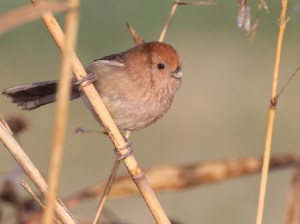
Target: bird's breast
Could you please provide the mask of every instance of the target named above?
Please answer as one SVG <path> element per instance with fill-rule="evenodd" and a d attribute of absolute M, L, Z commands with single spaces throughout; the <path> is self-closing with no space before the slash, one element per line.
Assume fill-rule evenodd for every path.
<path fill-rule="evenodd" d="M 149 85 L 135 82 L 135 84 L 123 81 L 115 82 L 112 85 L 108 82 L 100 84 L 98 79 L 94 84 L 103 101 L 117 126 L 121 130 L 136 131 L 148 126 L 162 117 L 168 110 L 172 102 L 175 93 L 179 87 L 179 83 L 175 83 L 175 85 L 169 86 L 164 85 L 164 87 Z M 97 121 L 101 123 L 86 97 L 84 93 L 82 93 L 81 97 L 87 108 L 92 111 Z"/>

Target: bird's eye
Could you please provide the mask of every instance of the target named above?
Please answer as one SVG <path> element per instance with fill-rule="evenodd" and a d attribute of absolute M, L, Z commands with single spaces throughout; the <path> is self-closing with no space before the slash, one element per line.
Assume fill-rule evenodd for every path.
<path fill-rule="evenodd" d="M 165 66 L 162 64 L 158 64 L 158 68 L 159 70 L 163 70 Z"/>

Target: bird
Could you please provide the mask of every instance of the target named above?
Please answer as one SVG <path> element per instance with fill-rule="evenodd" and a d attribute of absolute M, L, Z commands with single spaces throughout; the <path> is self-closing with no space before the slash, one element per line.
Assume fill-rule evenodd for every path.
<path fill-rule="evenodd" d="M 175 94 L 180 86 L 183 74 L 181 68 L 181 61 L 177 52 L 171 45 L 161 42 L 148 42 L 134 47 L 124 52 L 109 55 L 93 61 L 86 68 L 87 75 L 82 80 L 78 81 L 73 77 L 70 100 L 81 98 L 87 109 L 91 111 L 97 121 L 102 125 L 99 119 L 80 86 L 83 81 L 88 81 L 88 84 L 92 83 L 103 101 L 119 130 L 132 131 L 138 131 L 154 123 L 158 120 L 167 112 L 171 105 Z M 2 94 L 12 99 L 12 102 L 22 106 L 23 110 L 32 110 L 44 105 L 54 102 L 56 98 L 58 79 L 52 81 L 40 82 L 16 86 L 4 90 Z"/>

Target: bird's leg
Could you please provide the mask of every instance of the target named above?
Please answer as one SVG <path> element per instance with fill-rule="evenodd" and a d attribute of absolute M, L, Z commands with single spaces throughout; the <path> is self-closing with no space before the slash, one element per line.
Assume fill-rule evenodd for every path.
<path fill-rule="evenodd" d="M 87 83 L 82 87 L 89 85 L 97 79 L 97 75 L 92 73 L 87 74 L 86 76 L 82 76 L 81 75 L 82 79 L 74 83 L 75 85 L 79 85 L 83 82 L 87 81 Z"/>
<path fill-rule="evenodd" d="M 115 154 L 121 156 L 116 160 L 120 160 L 125 159 L 132 155 L 133 153 L 133 145 L 130 139 L 127 138 L 122 134 L 124 141 L 125 139 L 126 145 L 123 147 L 119 149 L 122 150 L 129 148 L 127 152 L 123 155 L 122 155 L 118 152 L 116 148 L 115 147 L 114 152 Z"/>

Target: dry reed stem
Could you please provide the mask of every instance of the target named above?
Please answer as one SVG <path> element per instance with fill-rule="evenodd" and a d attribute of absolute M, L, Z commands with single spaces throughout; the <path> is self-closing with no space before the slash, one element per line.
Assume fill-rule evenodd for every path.
<path fill-rule="evenodd" d="M 136 32 L 129 24 L 126 20 L 126 22 L 127 26 L 130 33 L 134 40 L 136 45 L 139 45 L 145 43 L 145 42 Z"/>
<path fill-rule="evenodd" d="M 49 190 L 46 199 L 46 207 L 43 218 L 43 223 L 47 224 L 51 224 L 53 219 L 54 207 L 54 202 L 56 199 L 56 195 L 58 187 L 62 160 L 63 149 L 65 140 L 67 117 L 69 105 L 69 101 L 71 89 L 72 77 L 72 73 L 71 69 L 73 48 L 75 49 L 77 39 L 78 21 L 78 11 L 80 0 L 68 0 L 69 4 L 72 9 L 67 11 L 65 18 L 65 30 L 66 36 L 64 46 L 65 48 L 63 52 L 61 69 L 60 74 L 60 80 L 58 84 L 57 101 L 57 106 L 56 111 L 54 132 L 53 143 L 48 176 Z"/>
<path fill-rule="evenodd" d="M 249 157 L 245 158 L 241 158 L 219 161 L 202 162 L 191 164 L 180 164 L 156 166 L 145 169 L 144 172 L 152 188 L 156 192 L 168 192 L 189 189 L 193 187 L 198 187 L 207 184 L 218 183 L 222 181 L 257 173 L 261 171 L 263 160 L 261 157 Z M 69 208 L 72 208 L 76 206 L 84 200 L 91 199 L 100 196 L 103 192 L 106 185 L 106 181 L 104 181 L 87 188 L 64 200 L 65 205 Z M 109 196 L 114 198 L 130 196 L 138 193 L 138 191 L 132 182 L 130 176 L 125 174 L 116 178 L 112 186 Z M 275 156 L 271 158 L 270 165 L 270 169 L 281 168 L 291 166 L 300 163 L 300 156 L 288 155 L 282 156 Z"/>
<path fill-rule="evenodd" d="M 267 182 L 269 164 L 271 148 L 273 128 L 274 124 L 275 112 L 277 102 L 276 100 L 276 96 L 278 81 L 278 77 L 280 62 L 282 42 L 285 29 L 286 25 L 286 21 L 285 19 L 288 0 L 282 0 L 282 7 L 281 14 L 279 22 L 279 32 L 277 46 L 274 72 L 272 88 L 271 103 L 269 110 L 269 114 L 267 131 L 265 147 L 264 157 L 261 180 L 259 197 L 257 215 L 256 220 L 256 224 L 261 224 L 262 222 L 265 198 Z"/>
<path fill-rule="evenodd" d="M 175 12 L 177 8 L 179 0 L 176 0 L 174 3 L 169 16 L 167 21 L 158 40 L 159 42 L 163 42 L 165 35 L 167 31 L 168 27 Z"/>
<path fill-rule="evenodd" d="M 45 12 L 47 11 L 58 12 L 63 11 L 69 8 L 69 4 L 64 2 L 58 1 L 51 1 L 47 6 L 43 6 L 35 7 L 31 5 L 28 5 L 18 9 L 12 10 L 0 16 L 0 35 L 1 35 L 11 29 L 34 20 L 40 17 L 40 14 Z"/>
<path fill-rule="evenodd" d="M 287 199 L 287 204 L 286 219 L 285 224 L 300 224 L 300 166 L 298 166 L 293 177 Z"/>
<path fill-rule="evenodd" d="M 114 181 L 120 164 L 120 160 L 117 160 L 118 157 L 117 157 L 114 163 L 114 165 L 110 176 L 109 179 L 106 184 L 102 197 L 101 197 L 99 205 L 94 219 L 93 224 L 97 224 L 98 222 L 104 207 L 104 205 L 110 192 L 111 188 L 112 185 Z M 125 137 L 128 138 L 130 137 L 130 131 L 126 131 Z M 136 44 L 138 45 L 137 42 Z M 132 184 L 132 181 L 131 182 Z"/>
<path fill-rule="evenodd" d="M 121 155 L 125 154 L 127 150 L 120 150 L 120 148 L 124 147 L 126 144 L 121 134 L 110 115 L 99 95 L 95 89 L 94 85 L 83 86 L 87 83 L 83 82 L 81 85 L 84 92 L 91 104 L 97 115 L 112 141 L 115 147 Z M 145 178 L 134 157 L 131 156 L 123 160 L 124 164 L 134 180 L 139 177 L 143 181 L 135 181 L 138 188 L 139 188 L 140 192 L 148 206 L 157 223 L 171 223 L 168 219 L 156 197 L 149 184 Z M 63 53 L 64 35 L 59 25 L 55 19 L 52 13 L 48 12 L 41 15 L 44 22 L 51 34 L 56 43 Z M 73 53 L 73 63 L 72 68 L 77 80 L 81 80 L 83 76 L 87 75 L 84 68 L 81 64 L 74 51 Z M 34 5 L 43 4 L 47 4 L 42 0 L 31 0 Z"/>
<path fill-rule="evenodd" d="M 18 143 L 8 131 L 4 125 L 0 121 L 0 137 L 2 141 L 6 147 L 22 168 L 26 174 L 31 180 L 44 197 L 46 197 L 48 187 L 46 182 L 43 178 L 42 176 L 28 157 L 22 149 Z M 55 209 L 56 213 L 60 220 L 65 224 L 75 224 L 77 223 L 73 218 L 67 209 L 61 204 L 56 202 L 55 205 Z"/>

